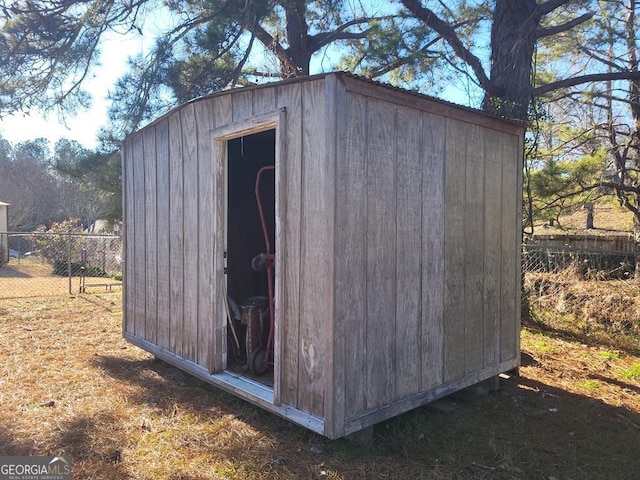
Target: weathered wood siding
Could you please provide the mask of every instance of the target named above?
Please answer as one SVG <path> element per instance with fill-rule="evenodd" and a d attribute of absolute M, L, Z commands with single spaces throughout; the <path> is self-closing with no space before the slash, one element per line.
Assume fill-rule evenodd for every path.
<path fill-rule="evenodd" d="M 295 187 L 300 193 L 300 218 L 285 218 L 285 232 L 289 222 L 296 222 L 289 230 L 299 230 L 299 247 L 291 239 L 286 239 L 287 250 L 282 257 L 286 267 L 292 249 L 300 249 L 295 255 L 299 258 L 299 284 L 298 303 L 292 311 L 283 311 L 281 317 L 285 338 L 292 323 L 297 323 L 298 339 L 297 351 L 289 355 L 285 352 L 283 359 L 283 375 L 282 380 L 285 385 L 295 385 L 296 400 L 283 396 L 283 400 L 304 411 L 322 418 L 324 414 L 325 390 L 327 382 L 327 347 L 332 319 L 333 245 L 334 211 L 333 201 L 334 175 L 333 157 L 328 152 L 330 141 L 326 138 L 327 124 L 327 107 L 326 82 L 302 83 L 301 123 L 302 127 L 302 148 L 299 160 L 287 157 L 287 165 L 297 161 L 300 165 L 300 185 Z M 284 191 L 284 199 L 292 198 L 289 192 Z"/>
<path fill-rule="evenodd" d="M 218 371 L 225 366 L 224 312 L 221 293 L 224 235 L 216 226 L 224 223 L 222 184 L 216 187 L 215 170 L 222 172 L 223 158 L 214 158 L 214 139 L 216 130 L 285 108 L 284 143 L 278 195 L 280 199 L 278 234 L 283 251 L 278 251 L 278 272 L 284 285 L 278 314 L 281 343 L 279 350 L 280 401 L 319 417 L 323 415 L 328 378 L 326 369 L 332 306 L 332 274 L 334 161 L 328 151 L 325 133 L 336 129 L 333 123 L 328 130 L 326 82 L 321 81 L 287 84 L 272 88 L 239 90 L 193 102 L 180 107 L 127 140 L 123 146 L 126 240 L 125 334 L 150 342 L 213 371 Z"/>
<path fill-rule="evenodd" d="M 135 135 L 123 144 L 123 156 L 125 195 L 125 235 L 127 247 L 125 261 L 125 333 L 152 343 L 201 365 L 208 365 L 213 299 L 210 286 L 213 273 L 211 234 L 211 216 L 213 200 L 213 185 L 211 141 L 198 141 L 198 132 L 208 133 L 212 122 L 211 103 L 199 105 L 190 104 L 174 112 Z"/>
<path fill-rule="evenodd" d="M 444 381 L 448 382 L 460 379 L 482 369 L 516 357 L 516 339 L 518 328 L 519 257 L 520 229 L 518 202 L 520 158 L 520 136 L 447 118 L 447 136 L 445 193 L 445 248 L 444 361 Z"/>
<path fill-rule="evenodd" d="M 333 367 L 344 404 L 340 409 L 346 421 L 452 382 L 461 381 L 473 374 L 516 357 L 518 322 L 518 254 L 520 223 L 518 211 L 520 127 L 500 129 L 501 123 L 479 116 L 465 120 L 465 113 L 451 117 L 443 106 L 421 99 L 399 101 L 391 91 L 387 100 L 376 88 L 349 88 L 344 103 L 343 130 L 336 167 L 335 288 L 334 346 L 343 353 L 334 353 L 334 360 L 344 355 L 344 369 Z"/>
<path fill-rule="evenodd" d="M 226 366 L 226 338 L 223 287 L 225 149 L 222 140 L 257 117 L 278 118 L 276 189 L 276 291 L 275 400 L 325 421 L 325 434 L 335 437 L 360 428 L 420 404 L 459 385 L 473 383 L 502 366 L 515 364 L 518 347 L 520 211 L 522 128 L 419 96 L 338 75 L 332 75 L 226 92 L 181 106 L 128 139 L 123 146 L 126 257 L 125 268 L 125 336 L 158 346 L 214 373 Z"/>
<path fill-rule="evenodd" d="M 340 327 L 345 351 L 344 385 L 345 415 L 347 419 L 382 407 L 441 382 L 442 361 L 438 339 L 442 336 L 443 282 L 443 243 L 444 117 L 351 92 L 346 97 L 344 151 L 337 163 L 336 182 L 336 299 L 335 324 Z"/>

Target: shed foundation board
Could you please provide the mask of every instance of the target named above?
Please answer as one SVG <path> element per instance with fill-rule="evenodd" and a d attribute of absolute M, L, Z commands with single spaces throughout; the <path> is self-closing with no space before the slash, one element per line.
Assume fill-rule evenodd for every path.
<path fill-rule="evenodd" d="M 493 368 L 483 370 L 472 375 L 466 376 L 463 380 L 450 382 L 417 394 L 413 395 L 393 404 L 384 407 L 377 410 L 349 420 L 345 424 L 345 434 L 350 434 L 396 416 L 434 401 L 493 377 L 501 373 L 517 367 L 519 364 L 517 358 Z"/>
<path fill-rule="evenodd" d="M 211 373 L 202 367 L 157 346 L 136 337 L 125 334 L 125 339 L 154 355 L 158 358 L 212 385 L 296 424 L 317 433 L 333 439 L 366 431 L 379 423 L 476 384 L 485 380 L 494 378 L 500 373 L 516 368 L 519 364 L 517 359 L 503 363 L 497 367 L 481 371 L 467 377 L 462 381 L 451 382 L 406 398 L 402 401 L 386 406 L 347 421 L 341 435 L 330 435 L 325 429 L 325 421 L 291 406 L 283 404 L 278 405 L 274 404 L 273 390 L 260 383 L 228 371 Z"/>
<path fill-rule="evenodd" d="M 217 373 L 210 373 L 206 369 L 167 350 L 159 347 L 144 340 L 125 333 L 124 338 L 133 344 L 151 353 L 160 359 L 196 377 L 229 393 L 314 432 L 320 434 L 324 434 L 324 421 L 288 405 L 282 404 L 278 405 L 274 404 L 273 390 L 260 383 L 251 380 L 228 371 L 224 371 Z"/>

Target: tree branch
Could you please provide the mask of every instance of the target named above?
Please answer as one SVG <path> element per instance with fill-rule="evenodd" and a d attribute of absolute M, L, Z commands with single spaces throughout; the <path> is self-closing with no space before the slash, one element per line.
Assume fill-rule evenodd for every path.
<path fill-rule="evenodd" d="M 452 48 L 458 57 L 470 66 L 477 78 L 482 88 L 486 91 L 491 91 L 490 80 L 485 71 L 478 57 L 472 54 L 464 45 L 453 28 L 447 23 L 441 19 L 430 9 L 423 7 L 420 0 L 401 0 L 403 5 L 417 18 L 421 20 L 428 26 L 437 32 Z"/>
<path fill-rule="evenodd" d="M 291 72 L 298 72 L 299 68 L 291 58 L 281 44 L 259 24 L 255 23 L 256 24 L 250 24 L 246 27 L 267 49 L 273 51 L 280 62 Z"/>
<path fill-rule="evenodd" d="M 538 29 L 536 33 L 536 38 L 539 39 L 561 33 L 571 29 L 589 20 L 594 16 L 594 12 L 589 12 L 563 24 L 551 27 Z"/>
<path fill-rule="evenodd" d="M 367 37 L 372 29 L 368 29 L 361 32 L 340 32 L 322 33 L 315 35 L 309 37 L 310 51 L 315 52 L 330 43 L 336 40 L 362 39 Z"/>
<path fill-rule="evenodd" d="M 620 192 L 631 193 L 638 193 L 639 189 L 638 187 L 614 182 L 598 182 L 597 184 L 589 187 L 590 189 L 594 188 L 603 187 L 612 189 Z"/>
<path fill-rule="evenodd" d="M 541 16 L 547 15 L 558 8 L 570 2 L 572 0 L 550 0 L 538 5 L 536 9 L 536 13 Z"/>
<path fill-rule="evenodd" d="M 373 21 L 397 18 L 397 15 L 387 15 L 389 16 L 375 17 L 367 17 L 354 19 L 344 23 L 331 32 L 324 32 L 309 36 L 308 40 L 308 44 L 311 50 L 315 52 L 335 40 L 342 39 L 356 39 L 363 38 L 370 32 L 370 28 L 362 32 L 348 33 L 344 31 L 351 26 L 369 23 Z"/>
<path fill-rule="evenodd" d="M 616 72 L 593 74 L 586 75 L 569 78 L 550 83 L 534 88 L 533 93 L 534 96 L 540 96 L 557 90 L 587 83 L 602 81 L 629 80 L 640 80 L 640 72 L 624 71 L 626 72 Z"/>
<path fill-rule="evenodd" d="M 622 70 L 624 67 L 613 62 L 613 61 L 599 55 L 587 48 L 582 46 L 578 47 L 578 51 L 583 53 L 593 59 L 610 67 L 615 70 Z"/>
<path fill-rule="evenodd" d="M 252 33 L 252 35 L 243 57 L 238 63 L 232 75 L 231 82 L 232 85 L 236 85 L 244 67 L 249 57 L 254 41 L 255 37 Z"/>
<path fill-rule="evenodd" d="M 403 66 L 413 61 L 420 56 L 424 55 L 424 56 L 428 55 L 434 52 L 429 52 L 429 47 L 430 47 L 442 38 L 438 36 L 423 47 L 417 51 L 405 57 L 400 57 L 390 64 L 383 67 L 371 73 L 371 78 L 376 78 L 386 74 Z"/>

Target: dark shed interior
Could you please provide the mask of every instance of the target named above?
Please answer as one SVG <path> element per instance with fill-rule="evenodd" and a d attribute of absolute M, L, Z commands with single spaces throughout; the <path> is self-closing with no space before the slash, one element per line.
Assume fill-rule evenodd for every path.
<path fill-rule="evenodd" d="M 251 260 L 257 255 L 265 252 L 265 242 L 260 220 L 255 192 L 256 175 L 262 166 L 273 166 L 275 162 L 275 129 L 237 138 L 228 142 L 228 196 L 227 281 L 228 295 L 238 303 L 244 302 L 247 298 L 267 295 L 267 279 L 265 271 L 254 272 L 251 267 Z M 274 171 L 268 171 L 264 173 L 260 188 L 260 195 L 267 224 L 272 253 L 275 246 L 275 182 Z"/>
<path fill-rule="evenodd" d="M 267 345 L 270 313 L 268 313 L 268 271 L 264 268 L 257 271 L 252 268 L 252 259 L 266 251 L 266 243 L 258 206 L 258 198 L 261 204 L 268 236 L 270 253 L 275 252 L 275 170 L 264 170 L 257 191 L 255 185 L 260 168 L 267 166 L 275 166 L 275 130 L 268 130 L 260 133 L 239 137 L 228 142 L 227 263 L 227 286 L 233 321 L 233 328 L 228 331 L 229 367 L 245 365 L 249 361 L 252 351 Z M 259 322 L 249 331 L 247 324 L 251 320 Z M 256 307 L 257 311 L 253 313 L 252 305 Z M 253 363 L 249 370 L 255 371 Z M 257 370 L 262 370 L 261 366 L 256 365 Z"/>

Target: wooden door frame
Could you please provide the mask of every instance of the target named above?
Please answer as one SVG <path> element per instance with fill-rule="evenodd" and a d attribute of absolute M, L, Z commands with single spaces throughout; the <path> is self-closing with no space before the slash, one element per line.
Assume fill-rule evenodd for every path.
<path fill-rule="evenodd" d="M 219 357 L 214 348 L 209 368 L 211 372 L 226 370 L 227 365 L 226 338 L 227 317 L 223 300 L 220 296 L 222 291 L 226 291 L 226 278 L 224 271 L 226 260 L 223 253 L 227 251 L 228 190 L 227 180 L 228 168 L 228 141 L 241 137 L 269 130 L 275 130 L 275 190 L 276 194 L 275 217 L 276 224 L 275 247 L 277 258 L 277 267 L 275 271 L 275 291 L 274 308 L 275 312 L 274 351 L 274 404 L 279 406 L 280 402 L 283 332 L 281 316 L 284 282 L 284 256 L 277 253 L 285 251 L 283 228 L 285 210 L 284 191 L 286 128 L 286 110 L 282 108 L 274 112 L 262 115 L 214 129 L 212 132 L 214 144 L 214 180 L 216 196 L 214 211 L 214 279 L 213 283 L 214 293 L 214 336 L 225 334 L 225 339 L 216 338 L 212 339 L 214 345 L 221 349 Z"/>

